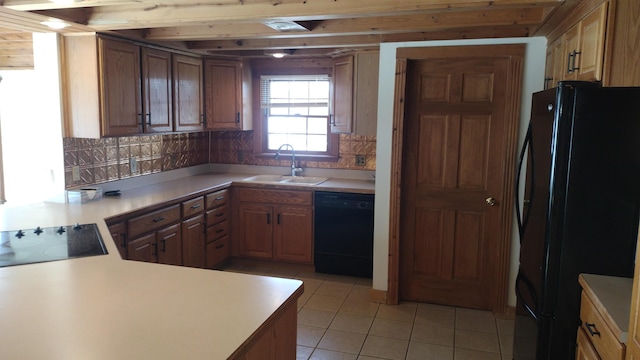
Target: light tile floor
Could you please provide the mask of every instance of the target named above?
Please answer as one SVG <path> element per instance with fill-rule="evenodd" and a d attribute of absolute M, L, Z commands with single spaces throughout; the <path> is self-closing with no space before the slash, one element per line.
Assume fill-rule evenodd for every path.
<path fill-rule="evenodd" d="M 513 321 L 494 317 L 492 312 L 415 302 L 402 302 L 398 305 L 378 304 L 369 300 L 372 279 L 366 279 L 315 273 L 307 267 L 263 262 L 233 261 L 225 270 L 261 275 L 295 278 L 304 281 L 305 292 L 298 301 L 298 317 L 297 360 L 363 360 L 386 359 L 427 360 L 503 360 L 512 359 Z"/>

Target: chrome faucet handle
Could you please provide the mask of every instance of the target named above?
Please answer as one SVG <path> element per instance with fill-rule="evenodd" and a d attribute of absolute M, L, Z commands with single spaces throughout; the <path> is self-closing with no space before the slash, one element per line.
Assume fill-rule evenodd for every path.
<path fill-rule="evenodd" d="M 291 176 L 301 176 L 304 170 L 303 168 L 299 167 L 294 167 L 296 166 L 292 164 L 291 172 Z"/>

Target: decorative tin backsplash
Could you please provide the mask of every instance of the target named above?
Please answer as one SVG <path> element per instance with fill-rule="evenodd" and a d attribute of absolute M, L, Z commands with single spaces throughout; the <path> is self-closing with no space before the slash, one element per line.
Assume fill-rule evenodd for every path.
<path fill-rule="evenodd" d="M 290 159 L 276 160 L 271 158 L 257 157 L 253 156 L 253 130 L 244 132 L 207 132 L 158 135 L 148 135 L 97 139 L 63 138 L 65 171 L 65 185 L 67 189 L 107 182 L 198 165 L 212 163 L 278 166 L 290 166 Z M 305 168 L 321 168 L 367 170 L 376 170 L 376 137 L 340 134 L 339 160 L 335 162 L 300 161 L 299 165 Z M 74 181 L 73 170 L 76 165 L 79 169 L 79 180 Z"/>
<path fill-rule="evenodd" d="M 65 170 L 65 188 L 71 188 L 108 182 L 138 176 L 208 163 L 209 138 L 207 133 L 185 133 L 181 134 L 134 136 L 126 137 L 93 139 L 75 138 L 63 138 Z M 79 180 L 73 181 L 73 166 L 79 166 Z"/>

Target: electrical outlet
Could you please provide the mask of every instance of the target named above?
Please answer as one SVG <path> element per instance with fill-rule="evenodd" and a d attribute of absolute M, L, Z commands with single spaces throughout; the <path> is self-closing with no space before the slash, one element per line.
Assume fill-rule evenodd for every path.
<path fill-rule="evenodd" d="M 131 157 L 133 158 L 130 158 L 130 170 L 132 174 L 138 172 L 137 160 L 135 157 Z"/>
<path fill-rule="evenodd" d="M 355 155 L 355 165 L 358 166 L 365 166 L 366 164 L 366 156 L 364 155 Z"/>
<path fill-rule="evenodd" d="M 72 179 L 74 182 L 79 181 L 80 181 L 80 171 L 79 166 L 73 166 L 72 169 Z"/>
<path fill-rule="evenodd" d="M 239 162 L 243 162 L 244 160 L 244 156 L 243 151 L 239 150 L 237 153 L 237 161 Z"/>

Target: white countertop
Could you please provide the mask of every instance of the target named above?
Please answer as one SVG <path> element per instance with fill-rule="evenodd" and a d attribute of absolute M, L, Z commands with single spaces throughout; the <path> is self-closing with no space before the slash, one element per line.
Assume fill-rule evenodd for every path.
<path fill-rule="evenodd" d="M 83 204 L 71 204 L 48 202 L 14 208 L 0 208 L 0 230 L 10 230 L 89 223 L 97 223 L 109 254 L 83 258 L 0 268 L 0 323 L 3 330 L 0 339 L 0 358 L 8 359 L 226 359 L 288 299 L 295 299 L 302 291 L 301 281 L 122 260 L 103 219 L 230 184 L 248 176 L 244 174 L 206 174 L 192 176 L 123 191 L 121 196 Z M 325 183 L 304 189 L 373 193 L 373 181 L 331 179 Z"/>

